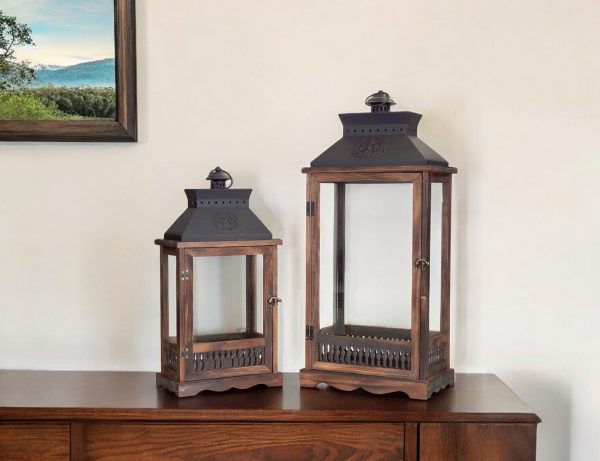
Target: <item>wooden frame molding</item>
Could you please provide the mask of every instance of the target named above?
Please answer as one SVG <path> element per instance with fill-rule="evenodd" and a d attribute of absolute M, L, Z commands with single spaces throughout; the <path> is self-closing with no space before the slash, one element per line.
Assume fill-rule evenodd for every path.
<path fill-rule="evenodd" d="M 66 142 L 136 142 L 138 133 L 137 126 L 137 105 L 136 40 L 135 11 L 135 0 L 114 0 L 115 10 L 115 50 L 116 70 L 117 120 L 35 121 L 0 120 L 0 141 L 43 141 Z"/>

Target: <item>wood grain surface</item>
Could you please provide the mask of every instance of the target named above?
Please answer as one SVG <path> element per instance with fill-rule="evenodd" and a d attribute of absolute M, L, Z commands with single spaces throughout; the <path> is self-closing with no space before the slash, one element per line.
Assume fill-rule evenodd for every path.
<path fill-rule="evenodd" d="M 0 423 L 0 460 L 5 461 L 64 461 L 69 460 L 69 451 L 70 429 L 69 424 L 42 424 L 36 423 L 24 424 Z"/>
<path fill-rule="evenodd" d="M 534 461 L 536 457 L 536 424 L 449 424 L 427 423 L 420 425 L 420 461 Z"/>
<path fill-rule="evenodd" d="M 310 421 L 343 421 L 485 422 L 538 423 L 539 419 L 500 379 L 490 374 L 456 374 L 456 385 L 441 392 L 427 401 L 411 400 L 401 393 L 374 396 L 362 391 L 346 393 L 329 388 L 300 389 L 298 373 L 285 373 L 283 388 L 258 387 L 245 391 L 234 390 L 223 393 L 205 393 L 189 399 L 180 399 L 157 387 L 155 372 L 80 372 L 14 371 L 0 370 L 0 421 L 35 419 L 64 420 L 77 419 L 97 420 L 101 419 L 151 421 L 285 421 L 289 422 Z"/>
<path fill-rule="evenodd" d="M 403 424 L 381 423 L 362 424 L 358 423 L 325 423 L 317 425 L 302 423 L 281 424 L 208 424 L 186 425 L 162 424 L 91 424 L 87 431 L 87 461 L 113 461 L 125 459 L 129 461 L 192 461 L 196 460 L 211 461 L 259 460 L 264 461 L 309 461 L 326 460 L 330 461 L 365 460 L 403 460 L 404 446 Z"/>

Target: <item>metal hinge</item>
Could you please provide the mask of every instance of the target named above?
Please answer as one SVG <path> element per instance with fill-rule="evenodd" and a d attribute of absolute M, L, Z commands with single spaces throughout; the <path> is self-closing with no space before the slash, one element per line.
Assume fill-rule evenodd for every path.
<path fill-rule="evenodd" d="M 307 217 L 311 217 L 315 216 L 315 202 L 313 201 L 307 201 L 306 204 L 306 215 Z"/>
<path fill-rule="evenodd" d="M 189 348 L 186 347 L 181 349 L 181 355 L 182 359 L 187 360 L 189 357 Z"/>
<path fill-rule="evenodd" d="M 306 331 L 305 338 L 306 340 L 310 340 L 312 341 L 314 337 L 314 327 L 312 326 L 306 326 Z"/>
<path fill-rule="evenodd" d="M 186 281 L 190 279 L 190 275 L 189 270 L 185 270 L 181 271 L 181 279 L 182 281 Z"/>

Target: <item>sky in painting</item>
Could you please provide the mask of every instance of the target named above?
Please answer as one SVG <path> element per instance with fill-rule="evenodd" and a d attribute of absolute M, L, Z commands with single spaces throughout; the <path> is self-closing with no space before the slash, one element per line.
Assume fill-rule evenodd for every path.
<path fill-rule="evenodd" d="M 19 60 L 27 60 L 36 65 L 59 65 L 63 66 L 107 58 L 114 58 L 114 0 L 0 0 L 0 8 L 5 14 L 16 17 L 19 22 L 28 24 L 31 28 L 34 41 L 37 45 L 19 48 L 15 54 Z"/>

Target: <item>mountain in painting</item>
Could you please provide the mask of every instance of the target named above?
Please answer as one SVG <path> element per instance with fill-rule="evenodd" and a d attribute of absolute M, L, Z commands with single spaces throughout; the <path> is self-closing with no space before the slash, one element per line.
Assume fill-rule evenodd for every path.
<path fill-rule="evenodd" d="M 44 87 L 48 86 L 63 87 L 108 87 L 115 88 L 115 59 L 102 59 L 104 60 L 91 61 L 65 67 L 57 66 L 45 66 L 34 71 L 36 79 L 31 84 L 32 87 Z"/>

